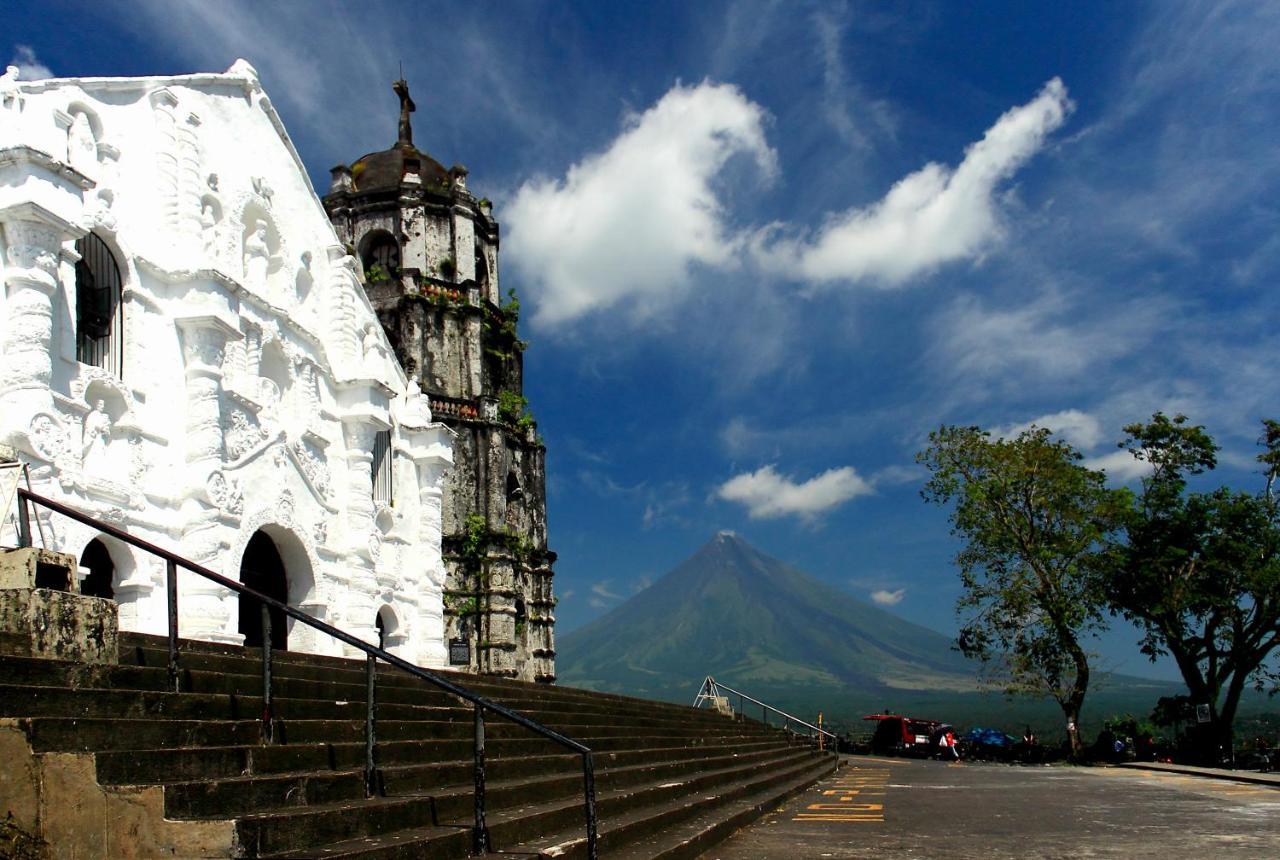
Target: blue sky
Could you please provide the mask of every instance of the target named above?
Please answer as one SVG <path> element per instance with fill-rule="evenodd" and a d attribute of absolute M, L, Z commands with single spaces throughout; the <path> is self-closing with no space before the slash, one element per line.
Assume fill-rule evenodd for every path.
<path fill-rule="evenodd" d="M 1136 475 L 1115 453 L 1121 426 L 1162 409 L 1189 413 L 1225 445 L 1216 480 L 1255 489 L 1258 419 L 1279 414 L 1275 285 L 1280 266 L 1280 4 L 1252 3 L 514 3 L 167 3 L 5 3 L 9 57 L 34 75 L 131 75 L 222 70 L 242 56 L 255 66 L 322 192 L 331 166 L 394 142 L 396 101 L 389 88 L 401 61 L 416 100 L 415 141 L 445 164 L 466 163 L 474 193 L 492 198 L 503 229 L 502 278 L 525 302 L 527 392 L 549 448 L 549 510 L 562 631 L 584 624 L 681 561 L 719 529 L 733 529 L 762 549 L 913 620 L 950 632 L 958 588 L 945 512 L 923 505 L 914 455 L 931 429 L 948 422 L 1011 429 L 1039 419 L 1070 439 L 1119 483 Z M 1131 631 L 1117 630 L 1100 644 L 1106 665 L 1147 674 L 1174 674 L 1138 656 Z"/>

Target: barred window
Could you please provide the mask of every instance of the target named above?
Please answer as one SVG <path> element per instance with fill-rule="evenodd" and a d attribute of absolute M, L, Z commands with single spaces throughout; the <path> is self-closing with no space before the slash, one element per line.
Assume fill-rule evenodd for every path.
<path fill-rule="evenodd" d="M 376 502 L 382 502 L 390 505 L 394 505 L 393 467 L 393 459 L 391 447 L 391 431 L 381 431 L 376 434 L 374 442 L 372 465 L 373 497 Z"/>
<path fill-rule="evenodd" d="M 122 284 L 119 268 L 112 253 L 104 241 L 91 232 L 76 242 L 76 249 L 81 257 L 75 266 L 76 289 L 77 360 L 121 376 L 123 363 L 123 317 Z"/>

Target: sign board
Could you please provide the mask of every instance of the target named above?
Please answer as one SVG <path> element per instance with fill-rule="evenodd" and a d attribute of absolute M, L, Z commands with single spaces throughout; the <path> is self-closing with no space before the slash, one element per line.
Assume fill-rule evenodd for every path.
<path fill-rule="evenodd" d="M 1207 723 L 1211 722 L 1211 717 L 1210 706 L 1207 704 L 1196 704 L 1196 715 L 1197 723 Z"/>
<path fill-rule="evenodd" d="M 449 664 L 455 666 L 465 666 L 470 664 L 470 647 L 469 640 L 464 637 L 460 637 L 449 640 Z"/>

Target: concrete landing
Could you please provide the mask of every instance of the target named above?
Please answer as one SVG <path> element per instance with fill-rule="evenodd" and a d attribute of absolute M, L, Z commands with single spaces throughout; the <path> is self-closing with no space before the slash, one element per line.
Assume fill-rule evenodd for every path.
<path fill-rule="evenodd" d="M 703 855 L 703 860 L 741 860 L 817 858 L 1159 858 L 1163 860 L 1182 857 L 1251 858 L 1280 856 L 1280 792 L 1273 787 L 1159 771 L 1115 767 L 1013 766 L 979 763 L 948 764 L 940 762 L 848 756 L 839 771 Z"/>
<path fill-rule="evenodd" d="M 1117 766 L 1137 770 L 1145 770 L 1227 780 L 1260 785 L 1267 785 L 1280 788 L 1280 773 L 1266 773 L 1255 771 L 1200 767 L 1188 765 L 1165 763 L 1129 762 Z"/>

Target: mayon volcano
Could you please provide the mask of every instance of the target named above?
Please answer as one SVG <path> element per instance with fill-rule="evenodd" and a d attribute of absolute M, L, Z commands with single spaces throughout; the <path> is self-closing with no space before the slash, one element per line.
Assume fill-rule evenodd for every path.
<path fill-rule="evenodd" d="M 793 700 L 829 695 L 880 698 L 918 691 L 969 693 L 978 689 L 975 665 L 954 651 L 952 639 L 848 595 L 756 549 L 732 533 L 722 532 L 675 569 L 600 619 L 560 638 L 557 660 L 562 684 L 678 701 L 692 698 L 706 674 L 754 695 L 771 695 Z"/>

